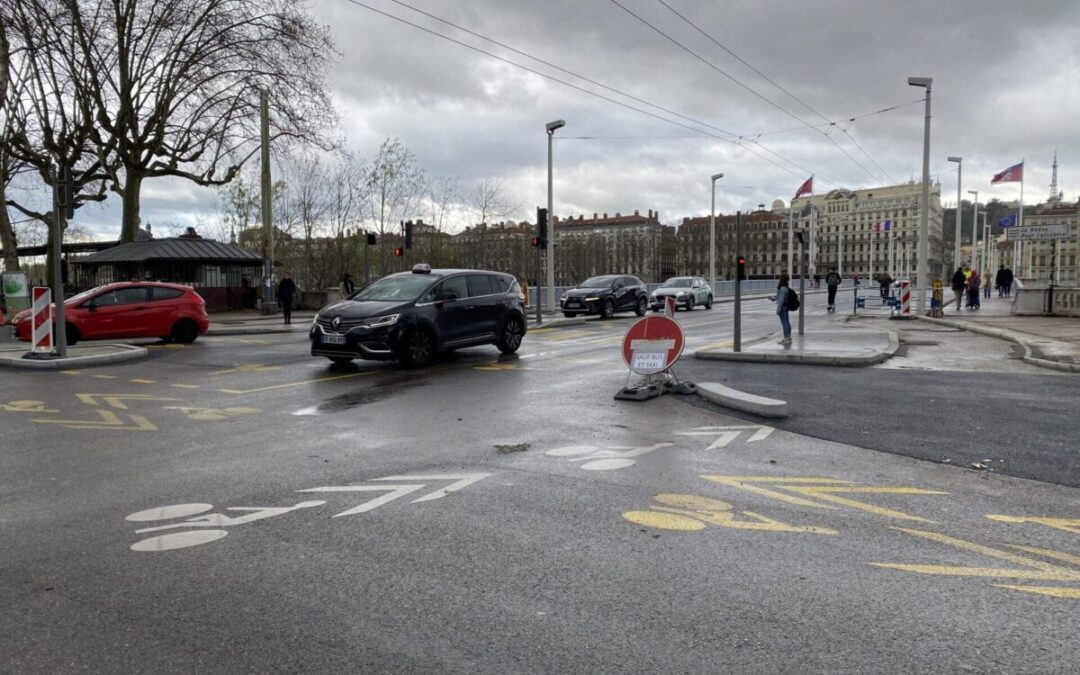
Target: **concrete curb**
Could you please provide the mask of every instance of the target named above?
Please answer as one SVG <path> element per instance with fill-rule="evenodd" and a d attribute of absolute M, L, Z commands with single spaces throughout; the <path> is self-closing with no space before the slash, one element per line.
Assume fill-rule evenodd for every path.
<path fill-rule="evenodd" d="M 62 359 L 48 360 L 43 361 L 19 358 L 15 359 L 0 359 L 0 366 L 25 369 L 46 370 L 56 370 L 112 364 L 141 359 L 149 356 L 149 350 L 143 347 L 132 345 L 113 344 L 108 346 L 117 349 L 115 353 L 82 356 L 70 356 Z"/>
<path fill-rule="evenodd" d="M 842 355 L 831 356 L 827 355 L 792 353 L 763 353 L 720 351 L 696 351 L 693 356 L 698 359 L 766 363 L 778 363 L 833 366 L 842 367 L 865 367 L 878 364 L 892 357 L 900 347 L 899 335 L 894 331 L 883 331 L 888 335 L 889 343 L 885 350 L 863 355 L 846 356 Z"/>
<path fill-rule="evenodd" d="M 718 383 L 697 383 L 697 394 L 704 399 L 713 403 L 744 412 L 750 413 L 764 417 L 781 418 L 788 416 L 788 402 L 781 400 L 768 398 L 739 391 Z"/>
<path fill-rule="evenodd" d="M 1080 373 L 1080 364 L 1072 364 L 1054 361 L 1037 357 L 1032 355 L 1034 350 L 1029 340 L 1009 330 L 984 326 L 946 319 L 921 316 L 916 316 L 917 319 L 935 324 L 947 326 L 1015 343 L 1021 346 L 1025 351 L 1022 361 L 1038 367 L 1069 373 Z"/>
<path fill-rule="evenodd" d="M 307 336 L 307 330 L 294 330 L 281 327 L 277 328 L 249 327 L 232 327 L 226 326 L 219 328 L 211 327 L 204 335 L 210 337 L 235 336 L 253 335 L 274 334 L 287 334 L 294 333 L 298 335 Z"/>

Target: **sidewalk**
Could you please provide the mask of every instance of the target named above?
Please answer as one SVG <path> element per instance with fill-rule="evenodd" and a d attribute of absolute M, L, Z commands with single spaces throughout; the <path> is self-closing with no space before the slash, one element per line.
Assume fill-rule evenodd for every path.
<path fill-rule="evenodd" d="M 1067 372 L 1080 373 L 1080 319 L 1069 317 L 1016 316 L 1011 314 L 1012 298 L 998 298 L 995 292 L 991 298 L 982 298 L 980 310 L 957 310 L 955 306 L 947 305 L 944 318 L 918 317 L 922 320 L 962 329 L 1017 343 L 1025 349 L 1024 361 L 1037 366 Z"/>
<path fill-rule="evenodd" d="M 798 335 L 797 328 L 793 325 L 792 345 L 779 345 L 780 331 L 765 337 L 743 342 L 741 352 L 735 352 L 729 349 L 717 350 L 698 350 L 693 354 L 697 359 L 774 363 L 788 363 L 856 367 L 868 366 L 880 363 L 895 354 L 899 347 L 899 339 L 896 332 L 825 322 L 813 322 L 807 321 L 804 335 Z M 796 324 L 797 318 L 793 317 L 792 323 Z"/>
<path fill-rule="evenodd" d="M 149 355 L 148 350 L 144 347 L 134 345 L 118 344 L 77 345 L 67 348 L 67 357 L 42 360 L 22 358 L 30 349 L 29 343 L 17 343 L 13 345 L 5 344 L 0 349 L 0 366 L 5 367 L 42 370 L 58 370 L 109 364 L 141 359 Z"/>

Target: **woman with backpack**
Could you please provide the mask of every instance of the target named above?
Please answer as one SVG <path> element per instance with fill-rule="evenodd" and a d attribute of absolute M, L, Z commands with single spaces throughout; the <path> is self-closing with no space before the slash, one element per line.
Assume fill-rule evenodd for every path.
<path fill-rule="evenodd" d="M 789 287 L 790 277 L 786 274 L 780 274 L 776 294 L 769 299 L 776 301 L 776 312 L 779 317 L 783 333 L 783 337 L 778 344 L 787 345 L 792 344 L 791 327 L 789 319 L 789 311 L 798 309 L 799 305 L 798 297 Z"/>

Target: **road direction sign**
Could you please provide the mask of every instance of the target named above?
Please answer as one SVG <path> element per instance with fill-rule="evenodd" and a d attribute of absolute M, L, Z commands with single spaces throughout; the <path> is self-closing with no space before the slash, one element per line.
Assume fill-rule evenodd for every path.
<path fill-rule="evenodd" d="M 625 364 L 634 372 L 645 375 L 663 372 L 676 362 L 684 349 L 684 337 L 681 326 L 674 320 L 665 316 L 652 316 L 637 321 L 626 333 L 623 340 L 622 353 Z"/>
<path fill-rule="evenodd" d="M 1054 240 L 1069 239 L 1071 226 L 1068 224 L 1047 224 L 1045 225 L 1030 225 L 1007 228 L 1007 239 L 1011 241 Z"/>

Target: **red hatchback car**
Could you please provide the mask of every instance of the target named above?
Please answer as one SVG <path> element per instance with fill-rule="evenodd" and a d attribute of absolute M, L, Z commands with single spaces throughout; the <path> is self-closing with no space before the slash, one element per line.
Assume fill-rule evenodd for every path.
<path fill-rule="evenodd" d="M 65 317 L 68 346 L 84 340 L 154 337 L 190 344 L 209 329 L 209 319 L 205 309 L 205 301 L 191 287 L 175 284 L 152 282 L 120 282 L 97 287 L 74 296 L 65 301 Z M 16 337 L 23 341 L 29 341 L 31 336 L 31 313 L 27 310 L 17 314 L 14 321 Z"/>

